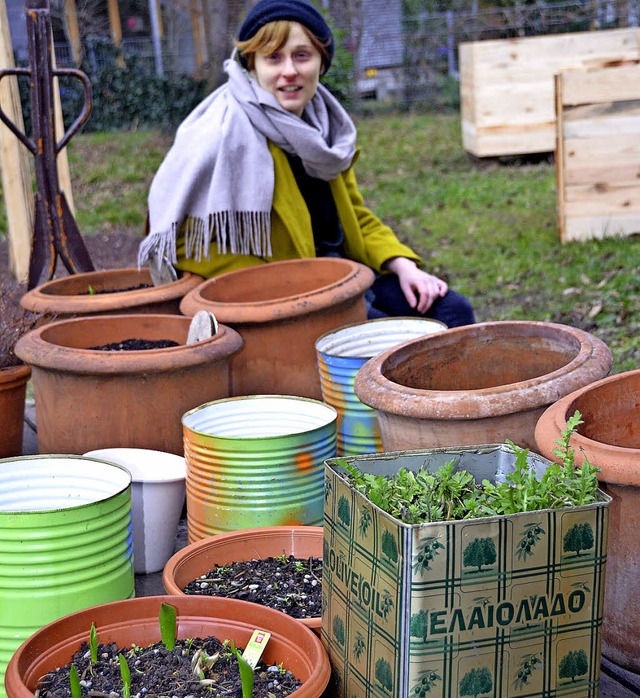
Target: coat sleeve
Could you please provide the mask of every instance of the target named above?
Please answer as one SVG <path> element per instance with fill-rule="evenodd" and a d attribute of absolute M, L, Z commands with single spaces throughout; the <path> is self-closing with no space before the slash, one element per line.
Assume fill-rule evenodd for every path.
<path fill-rule="evenodd" d="M 421 258 L 410 248 L 399 240 L 391 228 L 383 223 L 376 215 L 365 206 L 352 166 L 331 183 L 338 211 L 345 233 L 345 251 L 348 257 L 365 264 L 379 272 L 383 263 L 391 258 L 400 256 L 414 260 L 419 265 L 423 264 Z"/>

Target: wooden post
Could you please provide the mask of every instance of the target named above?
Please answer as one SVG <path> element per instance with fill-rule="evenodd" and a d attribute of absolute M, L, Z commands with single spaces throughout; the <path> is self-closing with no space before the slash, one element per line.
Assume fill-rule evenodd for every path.
<path fill-rule="evenodd" d="M 108 0 L 108 12 L 112 39 L 119 51 L 119 54 L 116 63 L 119 67 L 124 67 L 125 63 L 121 52 L 122 46 L 122 30 L 119 9 L 117 0 Z"/>
<path fill-rule="evenodd" d="M 4 124 L 0 123 L 0 166 L 5 204 L 8 222 L 7 232 L 11 270 L 19 283 L 27 283 L 34 219 L 34 198 L 31 185 L 30 155 L 25 148 Z M 18 86 L 16 77 L 8 76 L 0 80 L 0 102 L 3 110 L 20 130 L 24 132 L 24 127 Z M 15 68 L 5 0 L 0 0 L 0 68 Z"/>
<path fill-rule="evenodd" d="M 203 41 L 201 28 L 202 14 L 200 4 L 198 0 L 190 0 L 193 40 L 195 51 L 195 59 L 196 69 L 200 70 L 204 64 L 203 49 L 202 51 Z"/>
<path fill-rule="evenodd" d="M 76 1 L 74 0 L 65 0 L 65 7 L 66 21 L 68 29 L 73 59 L 75 66 L 80 67 L 82 60 L 82 48 L 77 14 Z"/>

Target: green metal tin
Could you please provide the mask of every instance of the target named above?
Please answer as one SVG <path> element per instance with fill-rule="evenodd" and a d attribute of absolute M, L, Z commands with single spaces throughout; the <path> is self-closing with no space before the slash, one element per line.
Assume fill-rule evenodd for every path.
<path fill-rule="evenodd" d="M 336 409 L 319 401 L 301 397 L 264 395 L 224 399 L 208 403 L 186 413 L 183 418 L 184 447 L 187 464 L 187 486 L 188 537 L 190 542 L 221 532 L 256 527 L 284 525 L 321 525 L 323 518 L 323 483 L 324 459 L 336 455 Z"/>
<path fill-rule="evenodd" d="M 22 642 L 42 626 L 69 613 L 98 604 L 134 596 L 134 580 L 131 517 L 131 475 L 123 468 L 90 457 L 49 455 L 0 459 L 0 680 L 0 696 L 4 696 L 3 679 L 6 666 L 13 653 Z"/>

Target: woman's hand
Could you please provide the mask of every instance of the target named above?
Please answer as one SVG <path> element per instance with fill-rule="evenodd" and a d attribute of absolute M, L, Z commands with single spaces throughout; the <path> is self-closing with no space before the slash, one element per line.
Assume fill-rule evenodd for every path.
<path fill-rule="evenodd" d="M 385 261 L 384 268 L 396 274 L 399 280 L 400 286 L 410 306 L 421 313 L 426 312 L 437 298 L 442 297 L 448 292 L 448 284 L 437 277 L 419 269 L 413 260 L 402 257 L 396 257 Z"/>

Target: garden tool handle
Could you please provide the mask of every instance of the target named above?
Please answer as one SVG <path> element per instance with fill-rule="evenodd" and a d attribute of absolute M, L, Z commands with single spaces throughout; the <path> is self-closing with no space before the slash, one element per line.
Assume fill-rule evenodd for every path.
<path fill-rule="evenodd" d="M 32 154 L 37 155 L 37 145 L 22 132 L 18 128 L 15 124 L 4 111 L 0 104 L 0 119 L 25 146 Z M 31 76 L 31 70 L 24 68 L 0 69 L 0 80 L 5 77 L 10 76 L 21 76 L 19 75 Z"/>
<path fill-rule="evenodd" d="M 91 83 L 88 77 L 84 72 L 74 69 L 52 69 L 52 76 L 76 77 L 82 81 L 84 90 L 84 99 L 83 108 L 80 114 L 71 125 L 62 138 L 56 146 L 56 154 L 58 154 L 67 144 L 72 137 L 86 121 L 90 114 L 92 106 L 92 90 Z"/>

